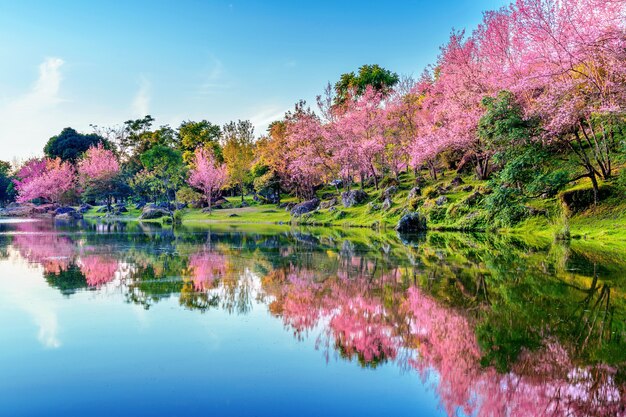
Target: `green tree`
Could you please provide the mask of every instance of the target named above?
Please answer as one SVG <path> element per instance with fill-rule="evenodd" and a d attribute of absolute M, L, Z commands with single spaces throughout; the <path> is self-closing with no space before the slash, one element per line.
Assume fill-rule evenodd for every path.
<path fill-rule="evenodd" d="M 242 203 L 244 199 L 245 189 L 245 184 L 251 180 L 250 173 L 254 159 L 254 129 L 251 122 L 239 120 L 240 121 L 227 123 L 223 128 L 223 139 L 224 143 L 223 150 L 223 157 L 228 169 L 229 179 L 231 186 L 238 186 L 240 190 Z"/>
<path fill-rule="evenodd" d="M 0 203 L 3 204 L 14 200 L 16 195 L 13 182 L 13 177 L 11 174 L 11 164 L 8 162 L 0 161 Z"/>
<path fill-rule="evenodd" d="M 383 68 L 376 64 L 372 65 L 364 65 L 360 67 L 357 74 L 353 72 L 346 73 L 341 75 L 340 80 L 336 83 L 334 87 L 336 95 L 335 102 L 336 105 L 342 105 L 352 95 L 359 96 L 364 93 L 367 87 L 371 86 L 374 90 L 383 94 L 388 94 L 391 90 L 400 80 L 399 76 L 395 73 Z"/>
<path fill-rule="evenodd" d="M 151 174 L 155 181 L 152 181 L 152 186 L 157 194 L 164 196 L 169 204 L 174 196 L 177 189 L 183 182 L 185 175 L 185 171 L 181 152 L 166 146 L 159 144 L 152 147 L 141 155 L 140 159 L 146 171 Z"/>
<path fill-rule="evenodd" d="M 486 110 L 479 122 L 478 134 L 486 150 L 492 154 L 495 165 L 501 168 L 491 181 L 494 191 L 485 200 L 490 216 L 503 225 L 510 226 L 524 218 L 528 214 L 524 203 L 529 199 L 544 195 L 553 196 L 567 183 L 569 175 L 566 171 L 554 166 L 554 156 L 550 149 L 533 139 L 536 133 L 537 123 L 524 117 L 523 112 L 512 93 L 503 90 L 496 98 L 488 97 L 482 100 Z"/>
<path fill-rule="evenodd" d="M 44 148 L 44 153 L 51 158 L 60 158 L 64 161 L 75 163 L 82 155 L 86 151 L 90 148 L 102 143 L 106 149 L 112 149 L 112 144 L 100 136 L 95 134 L 82 134 L 69 127 L 62 130 L 60 134 L 50 138 Z"/>
<path fill-rule="evenodd" d="M 222 150 L 219 141 L 221 133 L 220 126 L 205 120 L 197 122 L 193 121 L 186 121 L 181 124 L 178 129 L 178 133 L 180 140 L 180 148 L 183 153 L 183 160 L 188 164 L 194 156 L 194 151 L 199 147 L 210 147 L 213 151 L 213 153 L 218 162 L 223 162 Z"/>

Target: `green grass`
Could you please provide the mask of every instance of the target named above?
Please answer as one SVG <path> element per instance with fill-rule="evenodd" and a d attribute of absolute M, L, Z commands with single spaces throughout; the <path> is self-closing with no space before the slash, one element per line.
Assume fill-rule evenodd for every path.
<path fill-rule="evenodd" d="M 274 205 L 260 204 L 247 195 L 244 200 L 249 207 L 230 208 L 213 210 L 210 214 L 197 209 L 184 209 L 181 216 L 183 224 L 190 225 L 222 224 L 227 225 L 246 225 L 253 224 L 345 228 L 361 228 L 381 230 L 391 230 L 408 210 L 408 194 L 414 183 L 413 175 L 405 174 L 401 176 L 399 189 L 392 199 L 392 207 L 387 210 L 378 209 L 372 210 L 371 204 L 382 205 L 382 188 L 367 187 L 363 190 L 368 194 L 370 202 L 346 209 L 341 203 L 340 195 L 335 195 L 339 203 L 332 209 L 321 209 L 294 219 L 289 212 Z M 546 213 L 528 218 L 513 227 L 499 229 L 498 233 L 529 237 L 551 242 L 567 225 L 573 244 L 580 246 L 594 247 L 598 250 L 614 251 L 626 248 L 626 204 L 622 188 L 616 187 L 617 193 L 597 206 L 573 215 L 564 216 L 559 197 L 529 200 L 528 206 Z M 430 198 L 423 193 L 419 200 L 419 211 L 428 218 L 428 227 L 433 230 L 455 230 L 476 231 L 493 230 L 487 210 L 479 204 L 470 206 L 465 200 L 477 190 L 485 190 L 488 182 L 476 180 L 473 174 L 462 175 L 463 184 L 455 187 L 450 186 L 451 180 L 458 175 L 455 171 L 446 171 L 436 181 L 428 180 L 421 190 L 448 187 L 446 194 L 447 202 L 441 206 L 435 204 L 436 196 Z M 109 218 L 116 220 L 139 221 L 140 211 L 129 206 L 129 212 L 122 216 Z M 589 187 L 589 181 L 585 179 L 572 184 L 567 190 Z M 241 205 L 241 197 L 227 197 L 228 205 L 234 207 Z M 85 218 L 103 218 L 105 213 L 96 213 L 95 208 L 86 213 Z M 319 198 L 326 193 L 336 194 L 335 188 L 324 188 L 317 192 Z M 294 197 L 283 198 L 281 202 L 296 202 Z M 473 187 L 471 191 L 462 191 L 468 185 Z M 159 219 L 151 221 L 163 222 Z"/>

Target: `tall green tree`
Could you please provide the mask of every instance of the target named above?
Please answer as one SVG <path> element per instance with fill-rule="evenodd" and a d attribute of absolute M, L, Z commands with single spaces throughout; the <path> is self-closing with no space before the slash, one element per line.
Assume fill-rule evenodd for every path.
<path fill-rule="evenodd" d="M 246 181 L 250 181 L 250 172 L 254 159 L 254 128 L 251 122 L 239 120 L 240 121 L 227 123 L 223 128 L 223 157 L 228 170 L 229 180 L 231 186 L 236 186 L 240 189 L 242 203 L 244 199 Z"/>
<path fill-rule="evenodd" d="M 69 127 L 62 130 L 60 134 L 50 138 L 44 148 L 44 153 L 50 158 L 57 158 L 74 163 L 90 148 L 101 144 L 107 149 L 112 149 L 112 144 L 99 135 L 93 134 L 82 134 Z"/>
<path fill-rule="evenodd" d="M 186 121 L 181 124 L 178 129 L 178 133 L 180 140 L 180 148 L 183 153 L 183 160 L 188 163 L 193 159 L 194 153 L 197 148 L 212 148 L 213 154 L 218 162 L 223 161 L 222 150 L 219 142 L 221 134 L 220 126 L 205 120 L 197 122 L 193 121 Z"/>
<path fill-rule="evenodd" d="M 335 105 L 342 105 L 350 97 L 354 95 L 359 96 L 363 94 L 368 86 L 372 87 L 375 91 L 387 95 L 391 90 L 400 80 L 399 75 L 376 64 L 372 65 L 364 65 L 359 68 L 358 73 L 352 72 L 342 74 L 339 81 L 335 84 L 334 88 L 336 93 L 335 100 Z"/>
<path fill-rule="evenodd" d="M 147 176 L 153 179 L 151 183 L 154 189 L 155 195 L 160 195 L 164 196 L 169 204 L 173 198 L 177 189 L 183 182 L 185 175 L 185 171 L 181 152 L 166 146 L 158 144 L 141 154 L 140 159 L 144 167 L 144 173 L 148 174 Z"/>
<path fill-rule="evenodd" d="M 11 163 L 4 161 L 0 161 L 0 203 L 4 204 L 12 201 L 15 199 L 16 195 L 13 182 L 13 177 L 11 174 Z"/>

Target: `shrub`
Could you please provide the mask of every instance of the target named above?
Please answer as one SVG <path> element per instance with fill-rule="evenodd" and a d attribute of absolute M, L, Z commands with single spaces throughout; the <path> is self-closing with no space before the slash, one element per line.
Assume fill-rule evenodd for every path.
<path fill-rule="evenodd" d="M 183 187 L 176 192 L 176 200 L 181 203 L 186 204 L 191 207 L 197 208 L 202 207 L 204 198 L 200 193 L 195 191 L 189 187 Z"/>
<path fill-rule="evenodd" d="M 423 193 L 423 195 L 427 198 L 431 198 L 429 199 L 436 198 L 438 195 L 438 193 L 436 188 L 432 186 L 431 186 L 424 188 Z"/>
<path fill-rule="evenodd" d="M 494 189 L 492 193 L 485 198 L 485 208 L 488 210 L 490 218 L 495 221 L 494 226 L 502 225 L 503 226 L 513 226 L 522 220 L 528 215 L 528 211 L 525 206 L 520 203 L 519 198 L 519 191 L 509 187 L 500 186 Z"/>
<path fill-rule="evenodd" d="M 423 201 L 422 199 L 418 197 L 414 197 L 409 200 L 408 206 L 411 211 L 416 211 L 423 205 Z"/>

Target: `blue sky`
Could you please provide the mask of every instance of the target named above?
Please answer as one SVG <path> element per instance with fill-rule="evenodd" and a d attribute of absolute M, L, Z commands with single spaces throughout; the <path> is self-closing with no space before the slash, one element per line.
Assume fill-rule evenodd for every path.
<path fill-rule="evenodd" d="M 507 4 L 504 0 L 374 1 L 322 1 L 308 2 L 286 1 L 53 1 L 0 1 L 0 159 L 24 158 L 39 155 L 46 140 L 67 126 L 90 132 L 89 124 L 112 125 L 150 113 L 161 124 L 177 125 L 183 120 L 207 119 L 219 124 L 238 119 L 251 119 L 261 134 L 269 122 L 279 117 L 300 98 L 312 102 L 327 82 L 337 80 L 340 74 L 357 69 L 360 65 L 376 63 L 401 74 L 419 75 L 425 66 L 435 61 L 440 45 L 445 43 L 452 28 L 475 28 L 484 11 Z"/>

